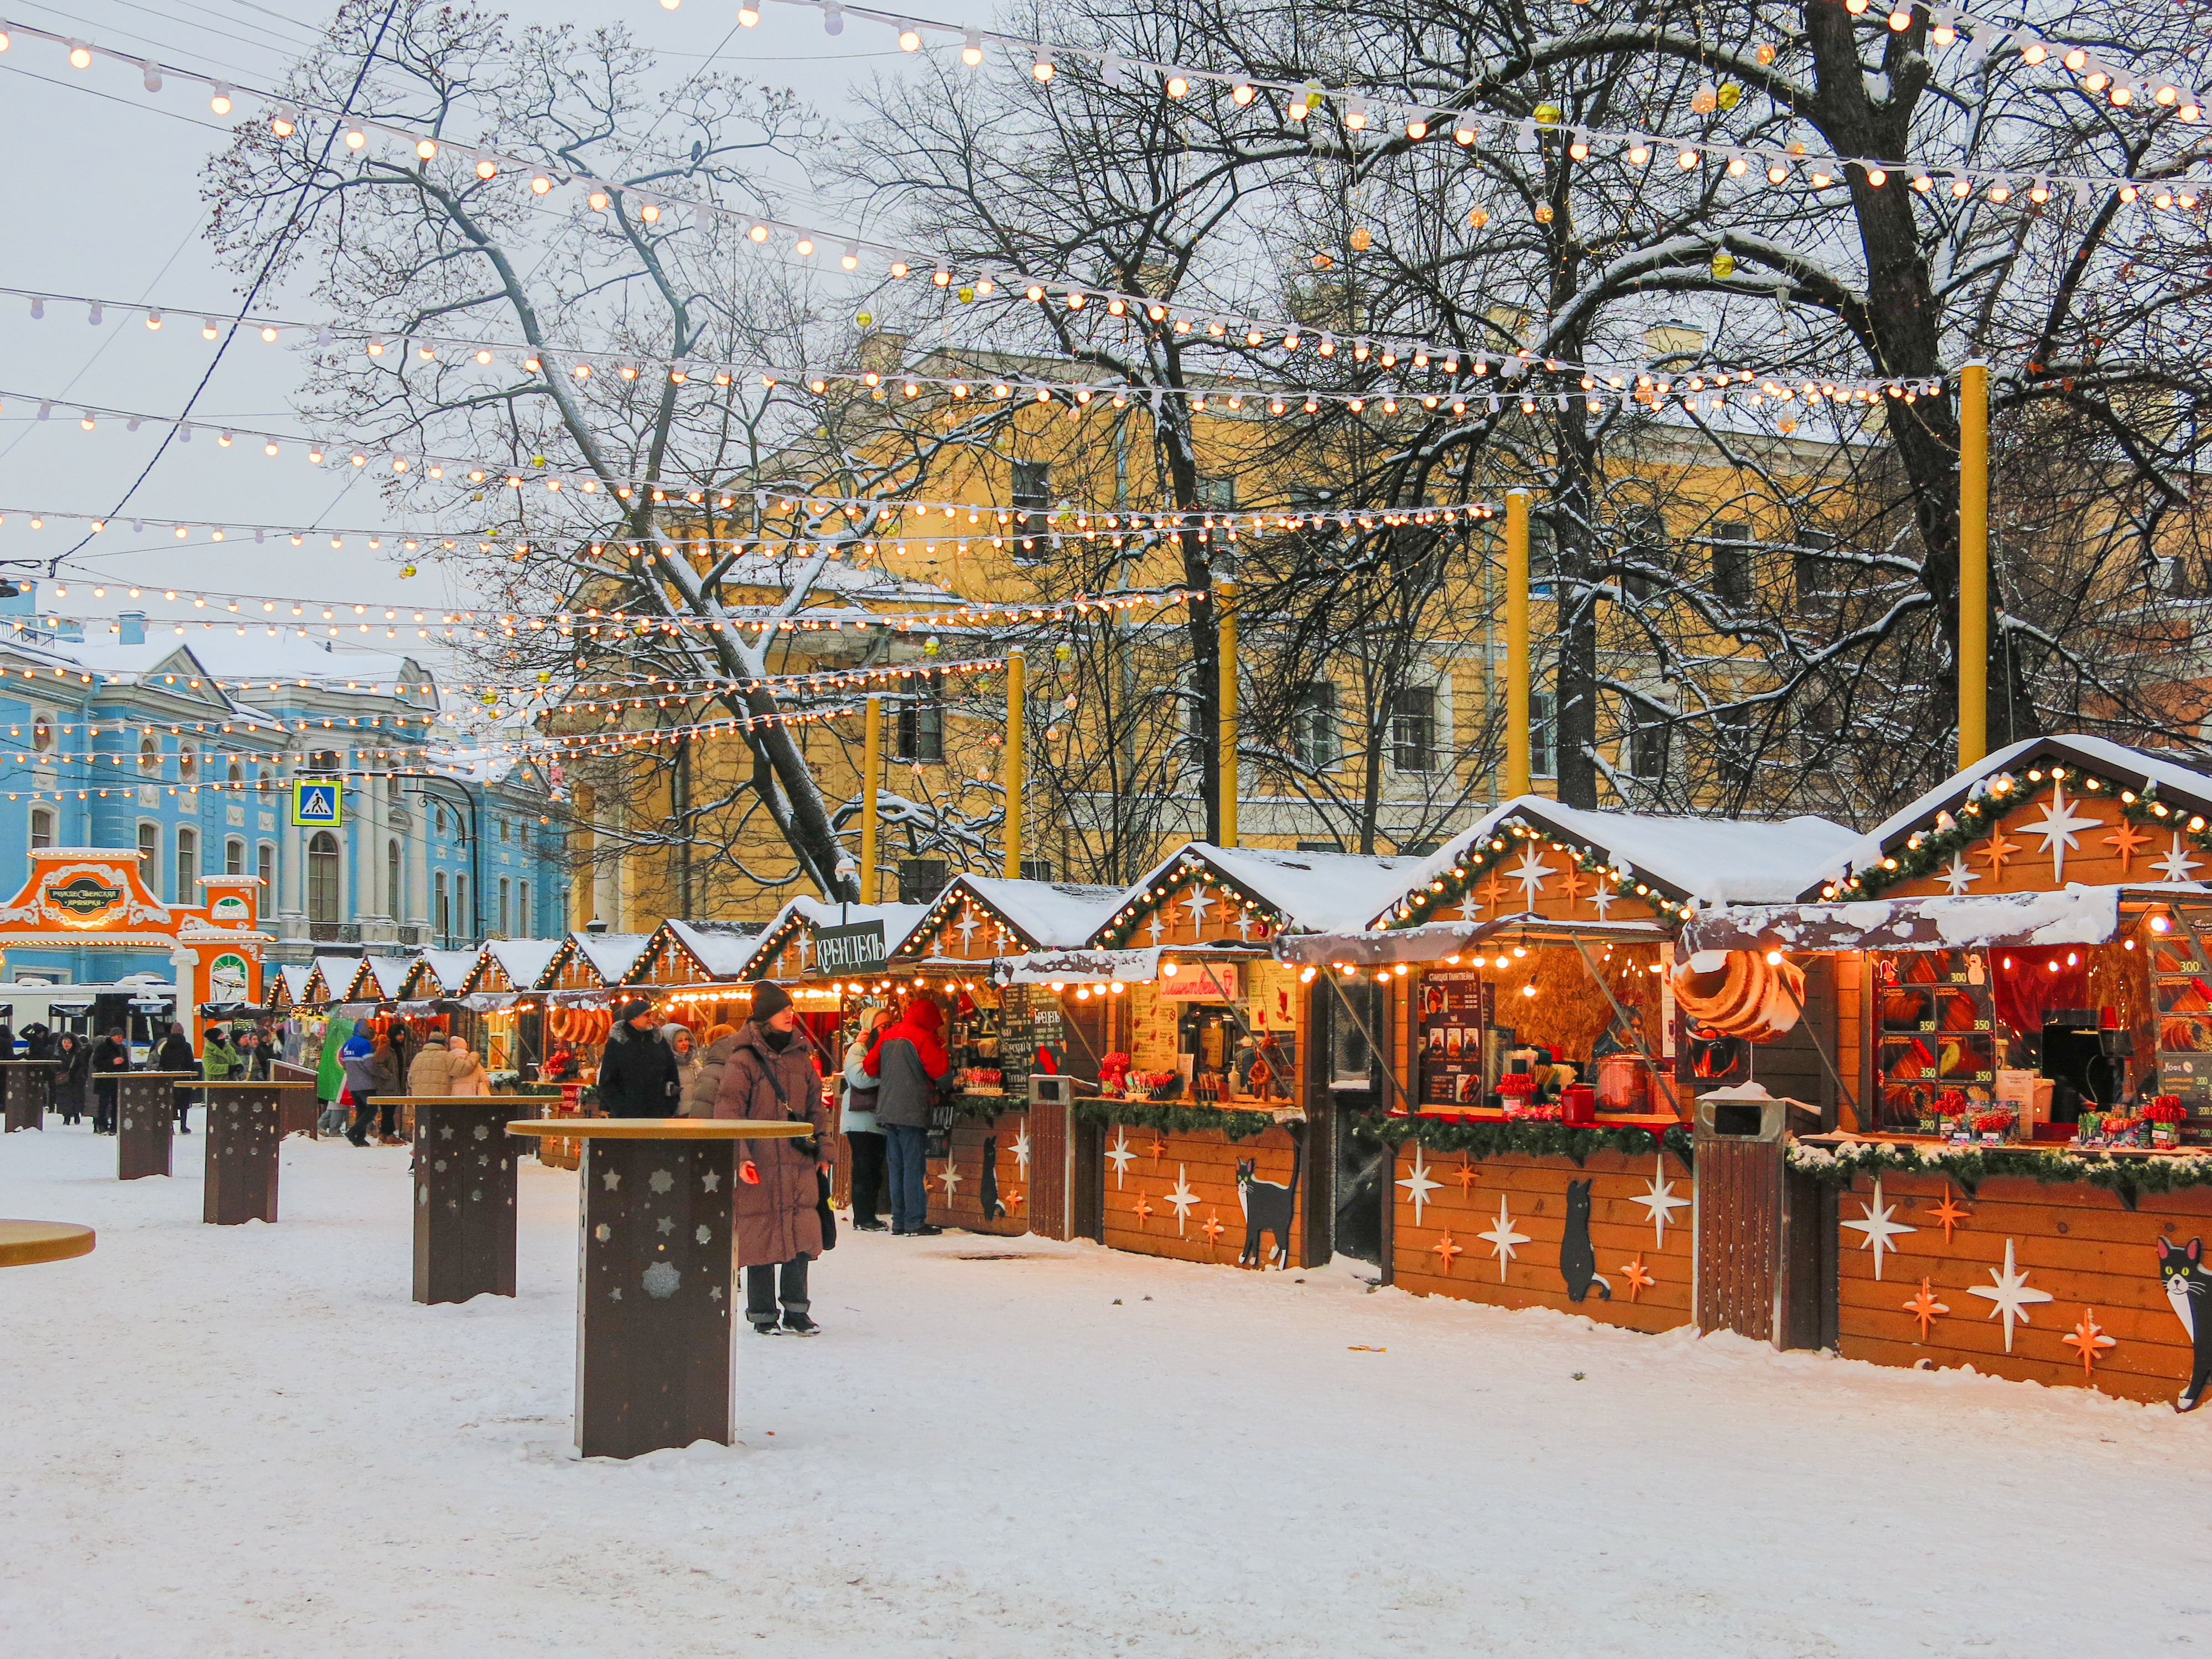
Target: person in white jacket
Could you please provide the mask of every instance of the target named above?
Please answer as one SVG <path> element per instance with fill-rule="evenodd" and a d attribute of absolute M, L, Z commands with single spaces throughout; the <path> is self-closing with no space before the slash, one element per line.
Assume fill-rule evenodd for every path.
<path fill-rule="evenodd" d="M 884 1231 L 886 1225 L 878 1217 L 878 1205 L 884 1197 L 887 1149 L 874 1112 L 878 1081 L 862 1068 L 864 1061 L 878 1035 L 893 1022 L 888 1006 L 864 1007 L 861 1028 L 846 1052 L 843 1062 L 844 1097 L 842 1123 L 850 1153 L 849 1205 L 856 1231 Z"/>

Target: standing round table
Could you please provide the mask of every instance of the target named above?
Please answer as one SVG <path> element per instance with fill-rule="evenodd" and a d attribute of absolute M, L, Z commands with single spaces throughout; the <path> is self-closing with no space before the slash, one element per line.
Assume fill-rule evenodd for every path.
<path fill-rule="evenodd" d="M 750 1120 L 568 1118 L 508 1121 L 507 1133 L 580 1139 L 576 1443 L 581 1455 L 627 1458 L 703 1439 L 727 1444 L 732 1435 L 731 1308 L 734 1286 L 733 1194 L 744 1164 L 738 1141 L 810 1136 L 812 1124 Z"/>
<path fill-rule="evenodd" d="M 0 1219 L 0 1267 L 27 1265 L 68 1259 L 92 1253 L 95 1243 L 94 1230 L 80 1224 L 38 1221 Z"/>

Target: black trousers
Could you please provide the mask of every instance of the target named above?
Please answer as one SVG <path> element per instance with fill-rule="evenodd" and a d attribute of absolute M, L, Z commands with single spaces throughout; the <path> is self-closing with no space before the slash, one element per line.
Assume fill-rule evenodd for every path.
<path fill-rule="evenodd" d="M 117 1105 L 118 1084 L 112 1077 L 95 1079 L 94 1114 L 95 1133 L 116 1133 L 118 1109 Z"/>
<path fill-rule="evenodd" d="M 358 1143 L 365 1139 L 375 1110 L 374 1096 L 356 1094 L 353 1121 L 347 1132 L 349 1138 Z M 397 1109 L 387 1108 L 387 1113 Z"/>
<path fill-rule="evenodd" d="M 886 1143 L 880 1132 L 848 1131 L 846 1137 L 850 1152 L 849 1179 L 849 1200 L 854 1224 L 878 1220 L 878 1207 L 884 1198 L 886 1166 Z"/>
<path fill-rule="evenodd" d="M 745 1270 L 748 1321 L 758 1326 L 777 1322 L 779 1300 L 784 1310 L 802 1315 L 809 1310 L 808 1281 L 809 1258 L 801 1255 L 778 1265 L 748 1266 Z"/>
<path fill-rule="evenodd" d="M 187 1114 L 197 1091 L 183 1087 L 173 1089 L 173 1103 L 177 1127 L 189 1133 Z"/>

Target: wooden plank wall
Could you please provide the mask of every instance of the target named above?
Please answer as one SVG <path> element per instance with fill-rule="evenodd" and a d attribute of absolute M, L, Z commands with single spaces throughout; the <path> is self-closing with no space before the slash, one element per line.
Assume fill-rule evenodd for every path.
<path fill-rule="evenodd" d="M 1245 1240 L 1245 1216 L 1236 1183 L 1236 1164 L 1243 1158 L 1255 1160 L 1256 1180 L 1280 1183 L 1292 1180 L 1294 1139 L 1280 1127 L 1234 1143 L 1219 1131 L 1157 1132 L 1139 1127 L 1114 1125 L 1105 1131 L 1103 1242 L 1113 1248 L 1185 1261 L 1235 1265 Z M 1306 1213 L 1302 1196 L 1293 1218 L 1289 1260 L 1293 1267 L 1303 1262 Z M 1181 1213 L 1167 1198 L 1181 1181 L 1195 1198 Z M 1123 1141 L 1134 1157 L 1119 1164 L 1111 1154 Z M 1271 1261 L 1276 1243 L 1270 1231 L 1261 1247 Z"/>
<path fill-rule="evenodd" d="M 1415 1293 L 1447 1296 L 1514 1308 L 1546 1307 L 1650 1333 L 1690 1323 L 1692 1232 L 1688 1204 L 1673 1209 L 1662 1241 L 1645 1205 L 1635 1201 L 1657 1181 L 1668 1183 L 1670 1196 L 1687 1200 L 1692 1194 L 1690 1174 L 1674 1155 L 1593 1153 L 1581 1169 L 1568 1159 L 1510 1154 L 1483 1159 L 1420 1152 L 1409 1142 L 1396 1155 L 1395 1180 L 1410 1181 L 1418 1154 L 1427 1180 L 1443 1184 L 1428 1193 L 1419 1218 L 1406 1185 L 1394 1188 L 1392 1243 L 1394 1283 Z M 1597 1273 L 1610 1282 L 1609 1300 L 1593 1284 L 1581 1303 L 1571 1301 L 1560 1265 L 1570 1182 L 1591 1182 L 1589 1231 Z M 1507 1231 L 1525 1236 L 1501 1263 L 1497 1243 L 1478 1235 L 1498 1232 L 1501 1201 L 1510 1221 Z M 1637 1262 L 1655 1281 L 1647 1288 L 1633 1288 L 1624 1268 Z M 1447 1238 L 1462 1253 L 1447 1258 L 1438 1247 Z"/>
<path fill-rule="evenodd" d="M 963 1116 L 956 1118 L 951 1133 L 950 1163 L 957 1179 L 948 1197 L 945 1159 L 927 1159 L 925 1182 L 929 1223 L 999 1236 L 1016 1236 L 1030 1231 L 1029 1200 L 1035 1166 L 1025 1107 L 988 1120 Z M 1002 1214 L 987 1221 L 983 1216 L 981 1197 L 987 1150 L 992 1161 Z"/>
<path fill-rule="evenodd" d="M 1865 1233 L 1848 1224 L 1865 1221 L 1875 1202 L 1872 1184 L 1863 1177 L 1841 1196 L 1839 1208 L 1839 1349 L 1844 1357 L 1909 1367 L 1928 1359 L 1940 1369 L 1970 1364 L 1981 1372 L 2062 1386 L 2093 1386 L 2109 1394 L 2148 1401 L 2174 1401 L 2189 1376 L 2193 1349 L 2160 1282 L 2156 1241 L 2212 1240 L 2212 1192 L 2202 1188 L 2167 1195 L 2143 1195 L 2132 1213 L 2113 1194 L 2084 1185 L 2044 1185 L 2020 1179 L 1987 1180 L 1972 1198 L 1933 1176 L 1885 1176 L 1881 1200 L 1891 1223 L 1915 1229 L 1891 1236 L 1878 1279 Z M 2027 1322 L 2014 1325 L 2010 1354 L 1992 1301 L 1971 1291 L 1995 1285 L 2010 1240 L 2016 1272 L 2055 1299 L 2027 1304 Z M 2086 1313 L 2117 1343 L 2103 1350 L 2090 1379 L 2077 1348 L 2065 1343 Z M 1924 1279 L 1932 1299 L 1948 1310 L 1931 1318 L 1926 1338 L 1906 1304 L 1916 1299 Z M 1965 1212 L 1948 1240 L 1936 1209 L 1947 1193 Z"/>
<path fill-rule="evenodd" d="M 1695 1310 L 1701 1331 L 1728 1329 L 1757 1341 L 1772 1340 L 1782 1249 L 1784 1171 L 1779 1148 L 1769 1141 L 1733 1143 L 1717 1139 L 1700 1145 L 1697 1176 L 1698 1285 Z"/>
<path fill-rule="evenodd" d="M 1871 1121 L 1863 1105 L 1870 1097 L 1866 1012 L 1868 977 L 1864 953 L 1838 952 L 1831 958 L 1836 1037 L 1834 1058 L 1848 1089 L 1848 1097 L 1838 1102 L 1836 1126 L 1856 1133 L 1863 1120 Z"/>

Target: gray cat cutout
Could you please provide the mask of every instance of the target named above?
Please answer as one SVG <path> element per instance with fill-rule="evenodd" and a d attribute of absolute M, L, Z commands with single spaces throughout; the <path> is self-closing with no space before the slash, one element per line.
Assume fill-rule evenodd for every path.
<path fill-rule="evenodd" d="M 1565 1224 L 1561 1243 L 1559 1265 L 1571 1301 L 1579 1304 L 1584 1300 L 1593 1283 L 1599 1286 L 1601 1300 L 1611 1300 L 1610 1281 L 1596 1273 L 1595 1252 L 1589 1233 L 1591 1181 L 1587 1179 L 1568 1182 Z"/>

